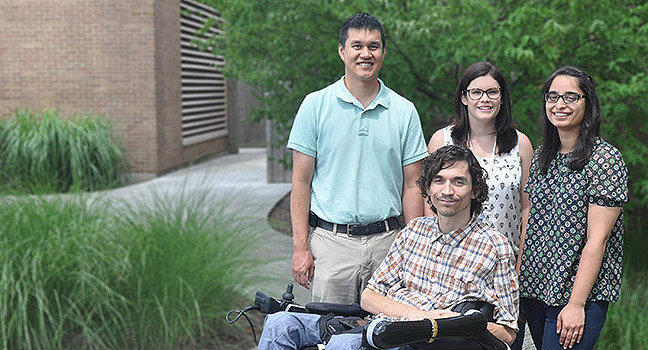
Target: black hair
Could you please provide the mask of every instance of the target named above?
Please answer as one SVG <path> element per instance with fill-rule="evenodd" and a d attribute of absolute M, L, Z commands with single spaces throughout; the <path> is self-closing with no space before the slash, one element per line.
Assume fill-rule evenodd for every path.
<path fill-rule="evenodd" d="M 469 84 L 475 79 L 482 76 L 490 76 L 498 82 L 501 92 L 501 104 L 499 112 L 496 118 L 495 126 L 497 136 L 496 141 L 498 148 L 498 154 L 508 153 L 514 148 L 518 140 L 518 135 L 512 123 L 510 96 L 505 78 L 501 70 L 496 66 L 489 62 L 476 62 L 467 68 L 459 82 L 455 94 L 455 118 L 453 123 L 451 136 L 454 144 L 461 145 L 467 145 L 470 128 L 467 106 L 462 103 L 462 96 L 466 95 L 466 90 Z"/>
<path fill-rule="evenodd" d="M 436 208 L 432 205 L 431 196 L 429 189 L 434 177 L 443 169 L 450 167 L 456 162 L 462 161 L 468 163 L 468 170 L 471 177 L 472 193 L 475 198 L 471 200 L 470 210 L 472 215 L 481 213 L 484 203 L 488 196 L 488 187 L 486 183 L 487 173 L 480 165 L 472 152 L 468 149 L 464 147 L 455 145 L 449 145 L 440 148 L 422 161 L 421 176 L 416 180 L 422 196 L 433 211 L 437 212 Z"/>
<path fill-rule="evenodd" d="M 371 31 L 375 30 L 379 31 L 381 36 L 382 48 L 385 49 L 386 45 L 386 35 L 385 30 L 381 22 L 375 17 L 367 13 L 358 13 L 348 18 L 343 24 L 340 31 L 340 35 L 339 44 L 344 48 L 348 35 L 348 30 L 352 28 L 355 29 L 366 29 Z"/>
<path fill-rule="evenodd" d="M 586 164 L 594 148 L 596 141 L 600 136 L 600 125 L 602 121 L 602 115 L 596 90 L 596 83 L 592 77 L 582 70 L 578 68 L 570 66 L 564 66 L 554 71 L 547 79 L 544 84 L 543 91 L 543 96 L 542 113 L 544 124 L 544 131 L 543 140 L 539 150 L 539 168 L 541 173 L 546 174 L 551 162 L 557 155 L 561 146 L 561 142 L 559 137 L 557 128 L 549 121 L 546 110 L 546 102 L 544 102 L 544 95 L 548 92 L 555 78 L 559 76 L 566 76 L 575 78 L 585 97 L 585 109 L 578 136 L 575 146 L 569 156 L 569 168 L 572 170 L 582 170 Z"/>

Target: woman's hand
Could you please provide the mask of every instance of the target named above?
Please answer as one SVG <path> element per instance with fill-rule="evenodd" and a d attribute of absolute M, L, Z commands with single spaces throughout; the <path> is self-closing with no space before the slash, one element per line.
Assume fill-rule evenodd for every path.
<path fill-rule="evenodd" d="M 580 342 L 584 331 L 585 315 L 584 305 L 576 305 L 572 303 L 568 303 L 561 311 L 558 316 L 556 326 L 557 331 L 560 335 L 559 342 L 563 347 L 563 349 L 572 348 L 573 345 Z"/>

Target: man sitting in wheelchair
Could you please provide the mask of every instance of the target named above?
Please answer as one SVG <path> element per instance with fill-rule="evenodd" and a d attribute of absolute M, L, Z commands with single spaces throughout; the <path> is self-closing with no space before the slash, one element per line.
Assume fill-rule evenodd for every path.
<path fill-rule="evenodd" d="M 514 271 L 515 258 L 512 249 L 505 236 L 493 230 L 478 218 L 488 191 L 484 172 L 470 150 L 457 146 L 444 146 L 424 160 L 418 184 L 423 196 L 437 216 L 414 218 L 398 235 L 385 259 L 373 275 L 361 297 L 361 305 L 363 309 L 379 317 L 395 320 L 405 320 L 442 319 L 459 315 L 453 308 L 466 301 L 480 301 L 493 305 L 492 322 L 488 322 L 487 330 L 498 339 L 509 344 L 514 340 L 517 331 L 518 297 L 517 277 Z M 267 315 L 259 345 L 259 350 L 274 349 L 298 349 L 324 343 L 320 333 L 320 315 L 288 312 Z M 326 349 L 360 349 L 362 345 L 362 334 L 346 333 L 333 335 L 326 344 Z M 413 348 L 425 348 L 428 344 L 415 344 Z"/>

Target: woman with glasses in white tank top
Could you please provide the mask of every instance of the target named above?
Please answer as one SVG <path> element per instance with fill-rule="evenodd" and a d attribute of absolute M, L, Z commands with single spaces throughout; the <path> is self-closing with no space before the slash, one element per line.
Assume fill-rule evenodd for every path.
<path fill-rule="evenodd" d="M 459 81 L 455 95 L 455 118 L 452 124 L 435 132 L 428 145 L 428 152 L 432 153 L 442 146 L 450 144 L 461 145 L 471 149 L 483 168 L 488 172 L 487 182 L 489 189 L 488 197 L 481 215 L 484 220 L 490 223 L 493 228 L 507 237 L 517 255 L 520 248 L 520 238 L 526 227 L 529 211 L 529 197 L 523 190 L 528 177 L 530 164 L 533 154 L 533 147 L 528 137 L 514 128 L 512 124 L 510 96 L 504 75 L 499 68 L 489 62 L 477 62 L 468 67 Z M 513 345 L 513 349 L 521 348 L 522 334 Z M 434 215 L 426 204 L 426 216 Z"/>

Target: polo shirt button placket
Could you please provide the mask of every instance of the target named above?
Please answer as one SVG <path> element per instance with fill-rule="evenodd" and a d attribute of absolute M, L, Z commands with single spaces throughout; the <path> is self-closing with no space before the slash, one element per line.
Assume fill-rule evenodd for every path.
<path fill-rule="evenodd" d="M 359 112 L 358 119 L 358 136 L 368 136 L 369 134 L 369 129 L 367 125 L 366 124 L 366 118 L 364 118 L 364 116 L 366 112 L 366 110 L 364 110 Z"/>

